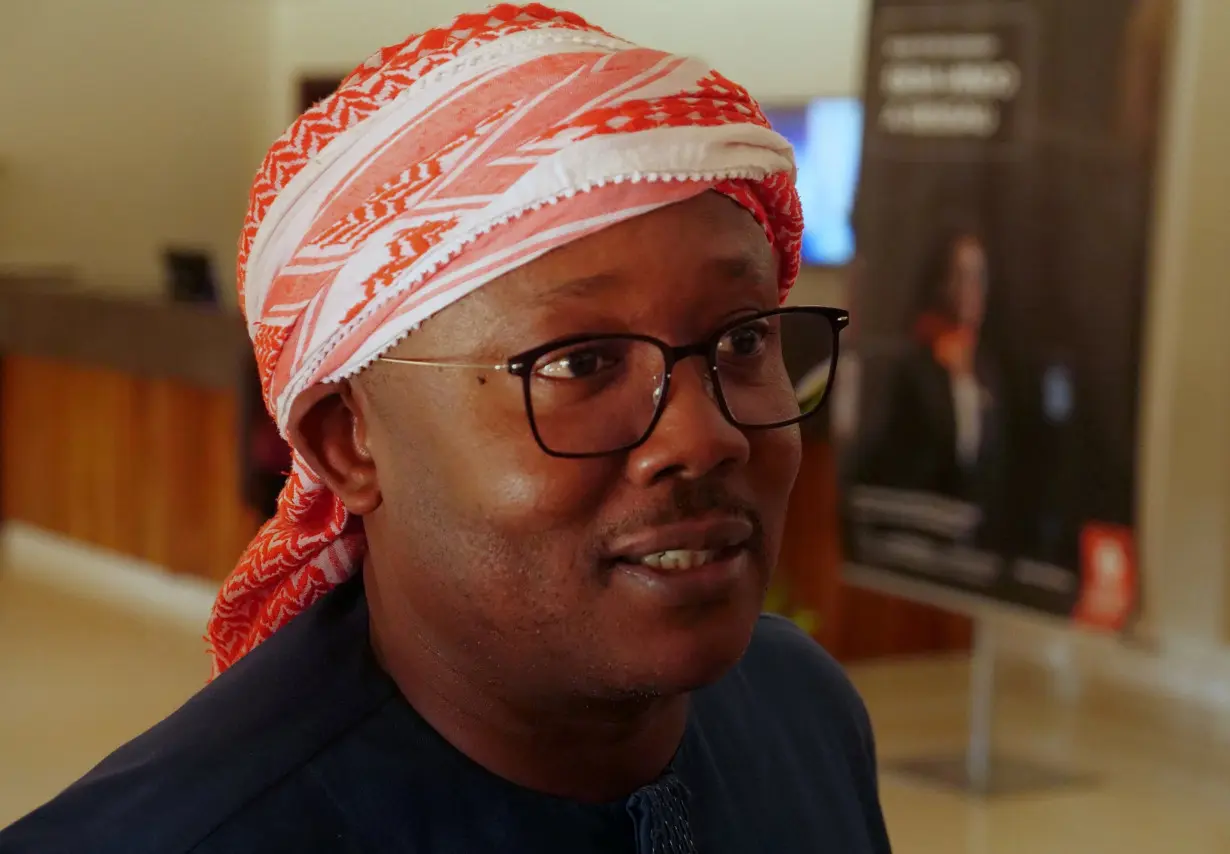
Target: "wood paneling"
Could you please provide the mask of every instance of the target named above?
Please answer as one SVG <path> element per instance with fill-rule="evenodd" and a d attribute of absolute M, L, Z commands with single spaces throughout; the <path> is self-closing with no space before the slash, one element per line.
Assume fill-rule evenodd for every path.
<path fill-rule="evenodd" d="M 820 623 L 816 638 L 839 660 L 848 661 L 969 649 L 973 632 L 968 619 L 894 597 L 851 587 L 842 580 L 842 556 L 835 463 L 830 446 L 825 442 L 806 442 L 802 467 L 792 500 L 780 561 L 781 569 L 795 604 L 819 614 Z"/>
<path fill-rule="evenodd" d="M 181 572 L 218 580 L 227 574 L 258 525 L 242 501 L 239 466 L 239 419 L 234 392 L 194 387 L 175 380 L 141 378 L 120 372 L 31 357 L 4 357 L 0 384 L 0 517 L 22 521 Z"/>
<path fill-rule="evenodd" d="M 58 287 L 0 280 L 0 353 L 92 366 L 148 378 L 174 380 L 196 388 L 232 390 L 251 359 L 251 346 L 243 319 L 237 311 L 196 304 L 176 303 L 158 298 L 126 297 L 68 286 Z"/>

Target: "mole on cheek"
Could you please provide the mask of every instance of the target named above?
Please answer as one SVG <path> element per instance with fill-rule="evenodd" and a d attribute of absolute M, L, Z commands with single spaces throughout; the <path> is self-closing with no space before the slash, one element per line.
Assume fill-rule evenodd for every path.
<path fill-rule="evenodd" d="M 488 382 L 486 377 L 481 374 L 477 376 L 477 381 L 480 386 L 485 386 Z"/>

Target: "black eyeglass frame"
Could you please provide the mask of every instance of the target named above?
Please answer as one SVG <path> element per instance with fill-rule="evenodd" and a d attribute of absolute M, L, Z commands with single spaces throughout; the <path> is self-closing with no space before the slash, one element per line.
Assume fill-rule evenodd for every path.
<path fill-rule="evenodd" d="M 589 459 L 630 452 L 648 441 L 664 413 L 668 400 L 673 370 L 681 360 L 704 356 L 717 405 L 727 421 L 740 429 L 751 430 L 780 429 L 803 421 L 820 411 L 830 394 L 834 380 L 840 345 L 840 332 L 849 325 L 849 313 L 843 309 L 820 306 L 787 306 L 733 319 L 703 340 L 687 345 L 673 346 L 652 336 L 630 333 L 606 333 L 580 334 L 557 339 L 512 356 L 502 365 L 482 364 L 426 359 L 411 359 L 383 356 L 378 360 L 398 364 L 500 371 L 521 379 L 525 411 L 536 443 L 549 456 L 566 459 Z M 552 352 L 581 344 L 605 340 L 638 341 L 656 346 L 663 355 L 664 369 L 653 417 L 638 440 L 621 447 L 597 452 L 563 452 L 552 449 L 543 439 L 534 412 L 532 397 L 533 370 L 539 359 Z M 719 371 L 717 351 L 722 339 L 732 331 L 755 321 L 791 314 L 808 314 L 823 317 L 828 321 L 833 335 L 833 346 L 823 395 L 812 409 L 796 417 L 769 424 L 747 424 L 735 418 L 726 400 Z"/>

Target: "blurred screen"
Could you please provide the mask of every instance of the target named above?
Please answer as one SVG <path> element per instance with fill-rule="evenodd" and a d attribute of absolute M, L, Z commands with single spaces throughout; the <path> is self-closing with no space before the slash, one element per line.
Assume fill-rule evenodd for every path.
<path fill-rule="evenodd" d="M 788 139 L 795 149 L 798 166 L 798 186 L 806 224 L 803 241 L 803 263 L 818 266 L 838 266 L 849 262 L 855 253 L 851 217 L 859 171 L 863 122 L 862 102 L 855 98 L 821 98 L 801 107 L 767 108 L 765 112 L 776 131 Z"/>

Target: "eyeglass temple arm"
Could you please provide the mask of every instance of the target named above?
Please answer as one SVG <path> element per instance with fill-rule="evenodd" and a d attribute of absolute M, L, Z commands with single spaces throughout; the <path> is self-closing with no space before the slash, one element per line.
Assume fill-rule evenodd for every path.
<path fill-rule="evenodd" d="M 506 364 L 499 365 L 461 362 L 439 359 L 412 359 L 396 357 L 382 356 L 377 360 L 398 364 L 418 366 L 447 367 L 463 369 L 483 370 L 506 371 L 510 370 L 510 366 Z"/>

